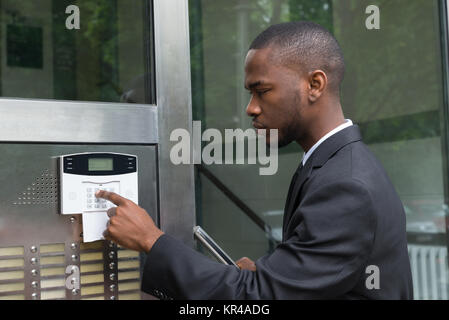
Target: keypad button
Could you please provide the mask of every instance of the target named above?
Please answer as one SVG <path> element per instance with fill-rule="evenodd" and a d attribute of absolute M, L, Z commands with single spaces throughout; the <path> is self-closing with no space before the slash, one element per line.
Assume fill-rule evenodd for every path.
<path fill-rule="evenodd" d="M 100 184 L 95 185 L 93 184 L 85 187 L 86 195 L 85 201 L 86 210 L 97 211 L 95 210 L 104 211 L 116 206 L 109 201 L 101 198 L 96 198 L 95 194 L 98 190 L 102 190 L 110 192 L 114 192 L 118 191 L 118 188 L 113 187 L 114 184 L 109 184 L 105 186 L 100 186 Z"/>

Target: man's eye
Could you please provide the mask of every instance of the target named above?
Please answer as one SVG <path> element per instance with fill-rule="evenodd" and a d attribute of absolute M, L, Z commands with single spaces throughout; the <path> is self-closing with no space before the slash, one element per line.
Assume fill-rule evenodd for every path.
<path fill-rule="evenodd" d="M 262 90 L 258 90 L 257 93 L 260 97 L 262 95 L 269 91 L 269 89 L 266 89 Z"/>

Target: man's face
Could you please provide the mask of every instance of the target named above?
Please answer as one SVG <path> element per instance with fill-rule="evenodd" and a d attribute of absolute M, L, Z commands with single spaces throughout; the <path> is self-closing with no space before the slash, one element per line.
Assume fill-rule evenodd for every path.
<path fill-rule="evenodd" d="M 250 101 L 247 107 L 247 114 L 253 118 L 253 126 L 257 129 L 267 129 L 266 140 L 268 145 L 269 141 L 269 129 L 278 129 L 278 143 L 279 147 L 284 146 L 299 138 L 302 130 L 301 125 L 302 120 L 301 113 L 302 108 L 301 102 L 305 100 L 301 95 L 303 83 L 298 72 L 287 67 L 275 64 L 269 59 L 276 51 L 268 47 L 263 49 L 253 49 L 248 52 L 245 63 L 245 88 L 249 90 L 251 95 Z"/>

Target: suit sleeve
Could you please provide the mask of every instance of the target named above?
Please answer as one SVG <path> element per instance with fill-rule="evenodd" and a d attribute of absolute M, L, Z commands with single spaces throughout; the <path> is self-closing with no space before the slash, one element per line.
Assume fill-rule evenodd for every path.
<path fill-rule="evenodd" d="M 376 225 L 373 203 L 369 193 L 362 183 L 349 179 L 344 181 L 332 182 L 307 193 L 294 213 L 289 223 L 296 225 L 294 234 L 275 249 L 272 253 L 256 260 L 257 271 L 239 270 L 233 266 L 227 266 L 213 261 L 168 235 L 160 237 L 148 254 L 144 269 L 142 284 L 142 290 L 151 294 L 156 290 L 176 299 L 329 299 L 336 298 L 353 288 L 364 273 L 363 267 L 371 252 L 374 240 Z"/>

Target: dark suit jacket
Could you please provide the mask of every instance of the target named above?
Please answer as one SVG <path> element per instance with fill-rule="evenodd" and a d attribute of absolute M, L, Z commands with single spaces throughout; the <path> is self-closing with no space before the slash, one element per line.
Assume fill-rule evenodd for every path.
<path fill-rule="evenodd" d="M 393 186 L 379 162 L 362 141 L 358 126 L 353 125 L 338 132 L 323 142 L 313 153 L 303 168 L 299 167 L 293 178 L 286 203 L 283 228 L 283 241 L 273 252 L 256 261 L 257 271 L 241 270 L 212 261 L 167 234 L 160 237 L 148 254 L 144 268 L 142 290 L 161 298 L 168 297 L 188 299 L 411 299 L 413 295 L 411 273 L 406 240 L 405 215 L 402 204 Z M 369 266 L 378 267 L 379 289 L 373 288 L 375 274 Z"/>

